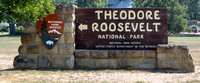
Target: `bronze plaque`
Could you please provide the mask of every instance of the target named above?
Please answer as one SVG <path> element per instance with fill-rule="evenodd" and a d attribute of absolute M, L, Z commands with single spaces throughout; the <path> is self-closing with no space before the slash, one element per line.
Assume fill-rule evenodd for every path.
<path fill-rule="evenodd" d="M 151 50 L 156 49 L 156 45 L 159 44 L 166 44 L 168 43 L 167 30 L 167 9 L 163 8 L 77 8 L 75 11 L 76 17 L 75 22 L 76 26 L 75 37 L 76 49 L 86 49 L 107 50 Z"/>

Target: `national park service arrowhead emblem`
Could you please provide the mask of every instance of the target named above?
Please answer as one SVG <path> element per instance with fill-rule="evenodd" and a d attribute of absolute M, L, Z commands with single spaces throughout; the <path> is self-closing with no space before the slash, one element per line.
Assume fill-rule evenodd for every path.
<path fill-rule="evenodd" d="M 49 49 L 52 49 L 60 38 L 63 32 L 64 22 L 64 20 L 58 19 L 58 15 L 56 14 L 51 14 L 47 15 L 47 16 L 42 19 L 44 20 L 39 20 L 37 23 L 37 27 L 39 35 L 39 36 L 43 42 L 45 46 Z"/>

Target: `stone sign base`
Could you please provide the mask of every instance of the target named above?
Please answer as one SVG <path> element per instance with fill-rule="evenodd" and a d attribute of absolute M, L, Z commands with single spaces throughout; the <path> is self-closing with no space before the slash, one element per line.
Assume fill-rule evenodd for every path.
<path fill-rule="evenodd" d="M 71 56 L 67 55 L 50 55 L 52 56 L 44 55 L 19 55 L 15 57 L 14 62 L 14 67 L 17 69 L 74 69 L 125 69 L 138 69 L 159 70 L 175 70 L 193 72 L 194 70 L 194 66 L 192 58 L 187 47 L 188 46 L 178 45 L 170 45 L 162 44 L 157 46 L 157 50 L 75 50 L 74 57 L 72 54 Z"/>
<path fill-rule="evenodd" d="M 157 48 L 157 50 L 76 50 L 75 53 L 75 68 L 80 69 L 119 69 L 123 68 L 128 69 L 149 69 L 167 70 L 171 70 L 190 71 L 194 71 L 194 68 L 193 61 L 187 47 L 186 46 L 178 45 L 158 45 Z"/>

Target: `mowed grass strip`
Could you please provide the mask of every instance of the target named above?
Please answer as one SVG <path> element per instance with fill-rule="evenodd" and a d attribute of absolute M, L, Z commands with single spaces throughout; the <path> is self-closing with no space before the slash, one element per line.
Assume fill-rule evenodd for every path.
<path fill-rule="evenodd" d="M 0 35 L 0 82 L 92 82 L 97 82 L 95 81 L 104 82 L 152 82 L 161 80 L 161 82 L 199 82 L 200 80 L 200 73 L 199 75 L 200 67 L 200 37 L 169 37 L 168 39 L 170 44 L 186 45 L 190 48 L 190 52 L 194 60 L 195 66 L 197 67 L 195 73 L 165 73 L 154 71 L 149 71 L 143 70 L 145 71 L 139 70 L 13 70 L 13 63 L 14 57 L 18 55 L 18 48 L 21 44 L 20 40 L 21 36 L 14 36 Z"/>

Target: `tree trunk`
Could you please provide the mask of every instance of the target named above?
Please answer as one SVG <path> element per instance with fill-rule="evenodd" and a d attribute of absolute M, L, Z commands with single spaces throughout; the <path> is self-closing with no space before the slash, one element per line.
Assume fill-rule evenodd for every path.
<path fill-rule="evenodd" d="M 9 35 L 14 35 L 15 31 L 15 26 L 14 25 L 16 24 L 12 23 L 9 23 L 10 33 Z"/>

